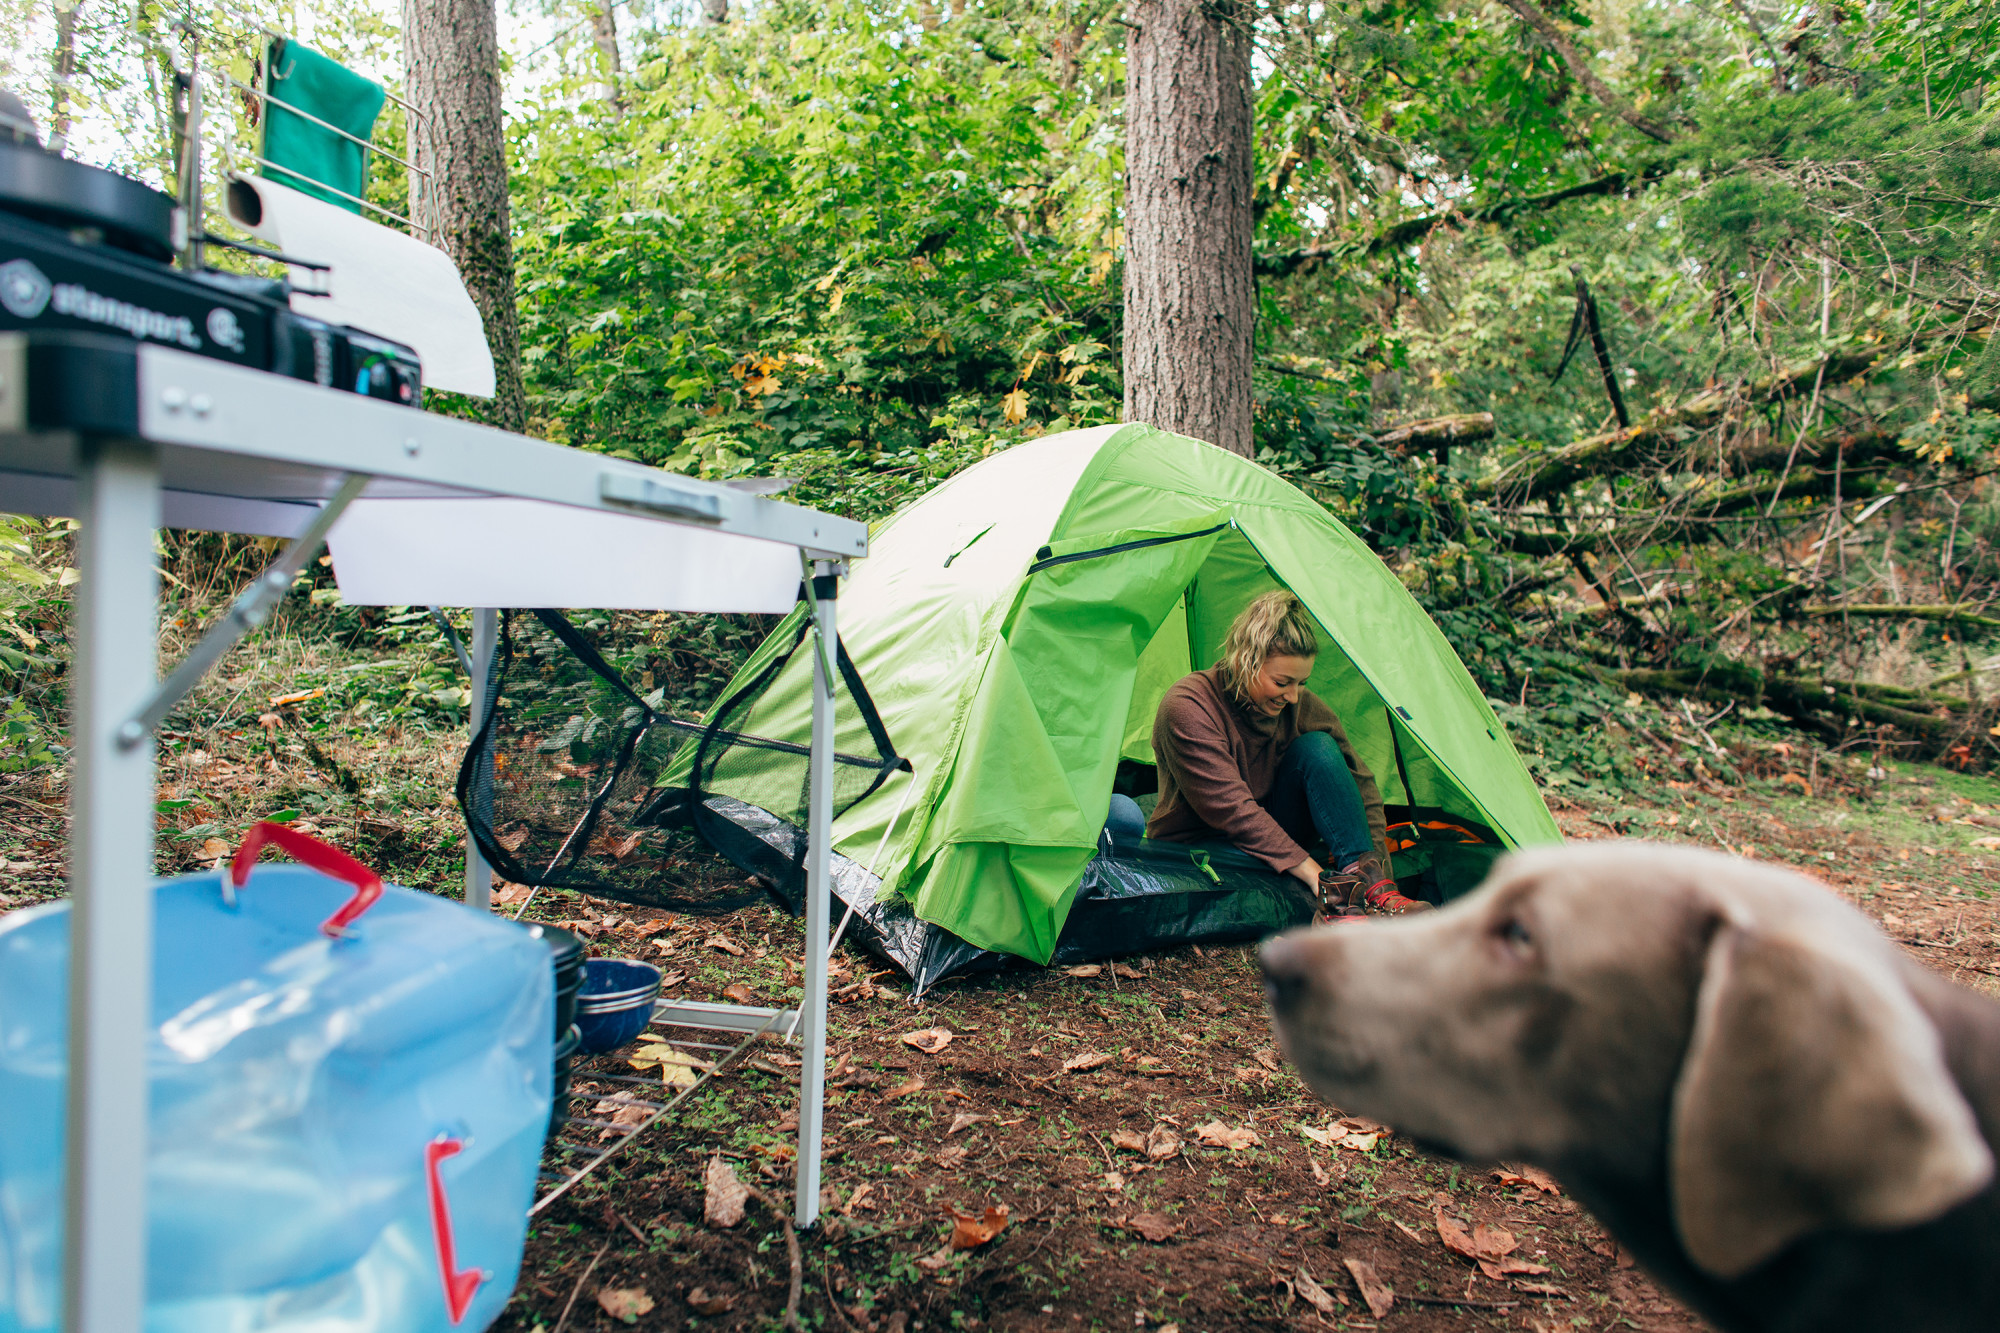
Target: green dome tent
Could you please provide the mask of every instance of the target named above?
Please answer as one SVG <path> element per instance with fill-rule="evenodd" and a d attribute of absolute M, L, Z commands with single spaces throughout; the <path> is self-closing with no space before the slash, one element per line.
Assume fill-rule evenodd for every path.
<path fill-rule="evenodd" d="M 1211 665 L 1230 620 L 1249 599 L 1280 584 L 1296 593 L 1318 622 L 1323 642 L 1309 686 L 1339 713 L 1395 817 L 1453 824 L 1503 846 L 1559 840 L 1558 829 L 1491 709 L 1440 632 L 1378 557 L 1311 498 L 1258 465 L 1207 444 L 1138 424 L 1067 432 L 1022 444 L 979 463 L 898 512 L 872 539 L 870 557 L 857 563 L 840 600 L 839 631 L 897 749 L 912 763 L 841 814 L 834 835 L 845 876 L 872 869 L 867 899 L 904 901 L 916 920 L 981 949 L 1049 963 L 1099 842 L 1120 765 L 1151 764 L 1151 721 L 1164 690 L 1185 673 Z M 784 659 L 761 690 L 748 693 L 726 723 L 732 730 L 786 742 L 809 736 L 810 653 L 786 654 L 799 628 L 788 621 L 744 667 L 725 699 Z M 703 792 L 755 803 L 758 783 L 720 769 L 702 782 Z M 840 748 L 866 748 L 860 721 L 848 710 Z M 1485 861 L 1459 876 L 1476 882 Z M 1471 886 L 1445 882 L 1446 896 Z"/>

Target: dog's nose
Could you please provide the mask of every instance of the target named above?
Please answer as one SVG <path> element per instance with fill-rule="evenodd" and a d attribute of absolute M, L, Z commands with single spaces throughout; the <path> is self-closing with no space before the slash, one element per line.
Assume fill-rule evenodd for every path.
<path fill-rule="evenodd" d="M 1268 1007 L 1275 1016 L 1285 1016 L 1295 1008 L 1309 988 L 1309 975 L 1303 950 L 1295 933 L 1268 939 L 1260 948 L 1258 957 L 1263 976 L 1263 988 Z"/>

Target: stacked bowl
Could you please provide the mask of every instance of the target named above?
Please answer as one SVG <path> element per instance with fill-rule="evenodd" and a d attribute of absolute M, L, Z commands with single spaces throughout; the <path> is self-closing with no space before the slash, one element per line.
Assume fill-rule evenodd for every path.
<path fill-rule="evenodd" d="M 651 1020 L 654 1002 L 663 982 L 661 969 L 650 963 L 612 959 L 591 959 L 585 964 L 582 985 L 576 1001 L 576 1021 L 580 1034 L 580 1053 L 599 1054 L 619 1048 L 636 1039 Z"/>

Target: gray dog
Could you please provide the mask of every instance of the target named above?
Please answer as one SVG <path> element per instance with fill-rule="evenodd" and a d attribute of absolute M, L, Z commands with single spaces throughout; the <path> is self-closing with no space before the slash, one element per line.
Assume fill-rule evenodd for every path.
<path fill-rule="evenodd" d="M 2000 1006 L 1909 961 L 1863 914 L 1814 881 L 1772 866 L 1666 845 L 1622 841 L 1510 854 L 1478 892 L 1428 917 L 1289 932 L 1262 947 L 1266 992 L 1281 1046 L 1311 1088 L 1344 1109 L 1383 1120 L 1438 1151 L 1467 1160 L 1526 1160 L 1547 1168 L 1654 1273 L 1722 1329 L 1772 1331 L 2000 1329 L 2000 1188 L 1993 1182 L 2000 1135 Z"/>

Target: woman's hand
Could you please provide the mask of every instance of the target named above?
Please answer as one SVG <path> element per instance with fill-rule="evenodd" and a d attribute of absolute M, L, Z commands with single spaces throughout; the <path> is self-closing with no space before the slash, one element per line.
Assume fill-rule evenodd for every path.
<path fill-rule="evenodd" d="M 1309 856 L 1288 872 L 1298 878 L 1310 889 L 1317 891 L 1321 868 L 1315 860 Z"/>

